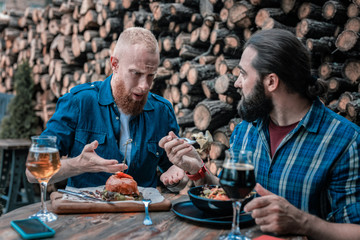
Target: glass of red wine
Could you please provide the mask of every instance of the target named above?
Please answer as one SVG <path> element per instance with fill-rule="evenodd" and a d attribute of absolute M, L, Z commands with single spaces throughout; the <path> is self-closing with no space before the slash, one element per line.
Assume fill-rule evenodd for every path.
<path fill-rule="evenodd" d="M 233 220 L 231 232 L 227 235 L 224 235 L 220 237 L 221 240 L 225 240 L 236 239 L 245 240 L 250 239 L 240 233 L 240 211 L 242 203 L 254 188 L 256 183 L 255 178 L 254 171 L 254 167 L 252 161 L 252 152 L 240 150 L 231 149 L 226 152 L 226 157 L 223 164 L 223 168 L 222 172 L 220 176 L 220 184 L 225 191 L 228 196 L 232 201 L 233 209 Z"/>

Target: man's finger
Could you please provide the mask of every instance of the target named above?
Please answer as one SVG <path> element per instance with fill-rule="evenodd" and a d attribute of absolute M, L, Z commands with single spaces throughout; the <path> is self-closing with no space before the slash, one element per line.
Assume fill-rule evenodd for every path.
<path fill-rule="evenodd" d="M 176 135 L 173 131 L 172 131 L 170 131 L 169 134 L 173 139 L 178 137 Z"/>
<path fill-rule="evenodd" d="M 274 194 L 263 187 L 262 186 L 261 184 L 257 183 L 254 189 L 255 189 L 256 192 L 261 196 L 274 195 Z"/>
<path fill-rule="evenodd" d="M 172 137 L 170 135 L 166 135 L 168 136 L 165 136 L 159 141 L 158 145 L 163 148 L 164 148 L 164 147 L 167 142 L 172 140 Z"/>
<path fill-rule="evenodd" d="M 253 211 L 254 209 L 263 208 L 271 204 L 274 199 L 275 198 L 268 196 L 264 196 L 266 197 L 261 197 L 255 198 L 249 202 L 244 206 L 244 211 L 247 212 Z"/>
<path fill-rule="evenodd" d="M 117 164 L 113 165 L 109 165 L 103 166 L 103 171 L 106 172 L 110 173 L 114 173 L 128 169 L 126 168 L 128 167 L 123 165 L 125 164 Z"/>
<path fill-rule="evenodd" d="M 99 141 L 95 140 L 94 141 L 86 145 L 85 146 L 83 150 L 83 151 L 90 152 L 95 150 L 98 146 L 98 142 Z"/>

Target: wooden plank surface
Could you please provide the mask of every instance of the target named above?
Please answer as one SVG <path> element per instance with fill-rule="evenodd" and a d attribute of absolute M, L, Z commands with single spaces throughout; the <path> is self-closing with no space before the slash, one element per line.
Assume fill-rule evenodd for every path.
<path fill-rule="evenodd" d="M 5 149 L 13 150 L 14 149 L 27 149 L 30 147 L 31 143 L 32 142 L 28 139 L 0 139 L 0 148 Z"/>
<path fill-rule="evenodd" d="M 180 239 L 217 239 L 220 235 L 229 233 L 230 226 L 223 226 L 197 223 L 183 219 L 177 216 L 171 211 L 164 211 L 160 212 L 149 212 L 154 224 L 150 226 L 146 226 L 142 224 L 144 217 L 144 212 L 124 213 L 103 213 L 81 214 L 69 214 L 59 215 L 58 220 L 47 224 L 54 229 L 56 233 L 53 239 L 75 239 L 73 240 L 106 239 L 110 240 L 121 239 Z M 13 240 L 20 239 L 19 235 L 10 227 L 10 221 L 14 220 L 27 218 L 36 212 L 40 209 L 40 203 L 36 203 L 12 211 L 0 217 L 0 239 Z M 173 205 L 178 202 L 187 201 L 188 195 L 178 195 L 167 193 L 163 196 L 171 201 Z M 246 228 L 242 228 L 243 233 L 249 232 L 253 238 L 263 235 L 263 234 L 256 225 Z M 285 239 L 307 239 L 302 237 L 285 237 Z M 47 202 L 49 208 L 51 202 Z"/>

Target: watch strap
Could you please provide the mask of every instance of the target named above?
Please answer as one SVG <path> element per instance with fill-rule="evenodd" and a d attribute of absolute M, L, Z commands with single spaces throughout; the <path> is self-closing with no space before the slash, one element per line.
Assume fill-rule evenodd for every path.
<path fill-rule="evenodd" d="M 198 172 L 192 175 L 188 172 L 186 172 L 187 177 L 191 180 L 194 181 L 204 178 L 206 174 L 207 171 L 208 173 L 207 167 L 206 169 L 205 164 L 203 164 L 203 165 L 199 170 Z"/>

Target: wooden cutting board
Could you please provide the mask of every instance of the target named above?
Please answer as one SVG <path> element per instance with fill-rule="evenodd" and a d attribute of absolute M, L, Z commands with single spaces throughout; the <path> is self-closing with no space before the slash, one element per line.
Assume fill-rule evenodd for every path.
<path fill-rule="evenodd" d="M 137 203 L 135 202 L 130 202 L 126 201 L 115 203 L 106 203 L 84 202 L 79 202 L 66 200 L 62 199 L 62 193 L 57 192 L 53 192 L 50 196 L 51 202 L 51 207 L 48 208 L 53 212 L 58 214 L 73 213 L 96 213 L 103 212 L 101 213 L 108 212 L 139 212 L 144 211 L 144 206 L 142 202 Z M 149 211 L 169 211 L 171 207 L 171 203 L 169 199 L 165 199 L 161 202 L 155 203 L 149 205 Z"/>

